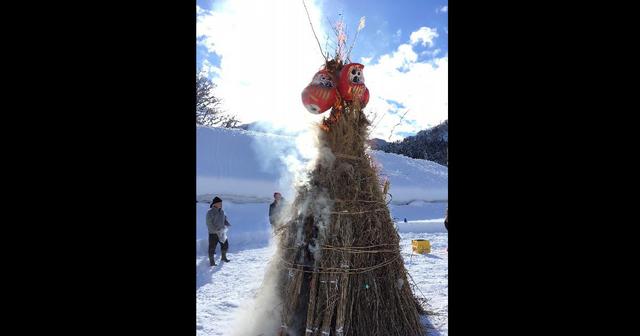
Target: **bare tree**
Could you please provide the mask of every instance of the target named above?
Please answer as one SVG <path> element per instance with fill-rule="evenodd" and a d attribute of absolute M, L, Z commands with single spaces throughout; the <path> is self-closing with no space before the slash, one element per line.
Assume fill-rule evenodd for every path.
<path fill-rule="evenodd" d="M 221 101 L 214 93 L 215 85 L 211 80 L 201 73 L 196 78 L 197 89 L 196 114 L 196 124 L 208 126 L 214 126 L 230 128 L 236 127 L 239 122 L 234 115 L 225 112 L 221 107 Z"/>

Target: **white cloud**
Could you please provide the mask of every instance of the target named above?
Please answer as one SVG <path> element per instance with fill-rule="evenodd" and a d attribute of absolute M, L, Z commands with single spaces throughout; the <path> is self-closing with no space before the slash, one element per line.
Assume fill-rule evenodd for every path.
<path fill-rule="evenodd" d="M 418 61 L 418 55 L 411 44 L 401 44 L 394 52 L 381 56 L 375 64 L 366 65 L 364 71 L 367 85 L 371 95 L 370 101 L 365 110 L 372 113 L 378 113 L 378 118 L 372 122 L 375 127 L 372 131 L 371 137 L 375 137 L 393 141 L 403 138 L 398 132 L 407 132 L 414 133 L 448 119 L 448 56 L 432 59 L 428 61 Z M 401 124 L 396 126 L 405 112 L 407 113 Z"/>
<path fill-rule="evenodd" d="M 421 56 L 429 56 L 434 57 L 438 55 L 442 50 L 438 48 L 434 50 L 428 49 L 430 50 L 425 50 L 420 53 Z"/>
<path fill-rule="evenodd" d="M 300 95 L 315 73 L 325 63 L 312 31 L 304 7 L 298 0 L 227 1 L 215 2 L 212 11 L 198 9 L 196 33 L 198 38 L 208 51 L 217 54 L 220 59 L 219 69 L 215 67 L 208 69 L 215 73 L 213 80 L 218 86 L 216 93 L 223 99 L 225 109 L 237 115 L 242 122 L 253 122 L 259 120 L 264 120 L 286 129 L 297 130 L 307 127 L 310 122 L 321 118 L 306 111 L 300 99 Z M 307 0 L 306 4 L 317 35 L 323 48 L 327 29 L 324 29 L 321 10 L 316 1 Z"/>
<path fill-rule="evenodd" d="M 446 12 L 448 11 L 448 7 L 447 5 L 443 5 L 445 6 L 436 9 L 436 12 Z"/>
<path fill-rule="evenodd" d="M 436 28 L 422 27 L 419 30 L 411 33 L 410 38 L 411 44 L 416 44 L 422 42 L 422 45 L 425 46 L 429 45 L 430 47 L 434 45 L 434 41 L 433 40 L 439 36 Z"/>
<path fill-rule="evenodd" d="M 209 78 L 211 78 L 215 76 L 219 76 L 221 73 L 221 68 L 217 67 L 205 59 L 202 63 L 201 68 L 200 70 L 203 75 Z"/>

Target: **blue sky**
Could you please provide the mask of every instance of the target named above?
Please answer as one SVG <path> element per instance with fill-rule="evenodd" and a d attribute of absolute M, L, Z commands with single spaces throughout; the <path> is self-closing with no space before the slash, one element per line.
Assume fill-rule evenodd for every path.
<path fill-rule="evenodd" d="M 325 2 L 324 8 L 335 8 L 334 16 L 329 12 L 324 13 L 337 18 L 340 12 L 351 29 L 356 28 L 360 17 L 366 16 L 366 27 L 360 33 L 352 54 L 354 60 L 364 57 L 378 56 L 391 52 L 400 44 L 409 38 L 410 33 L 423 26 L 435 27 L 440 35 L 435 41 L 435 47 L 447 52 L 447 36 L 444 29 L 448 23 L 448 13 L 436 12 L 436 8 L 441 8 L 447 5 L 447 1 L 364 1 L 360 0 L 350 1 L 341 1 L 329 0 Z"/>
<path fill-rule="evenodd" d="M 360 32 L 350 58 L 354 62 L 365 63 L 365 77 L 374 101 L 370 102 L 371 107 L 383 121 L 379 123 L 383 129 L 378 136 L 383 137 L 399 121 L 399 116 L 409 109 L 406 117 L 387 140 L 396 140 L 443 121 L 447 115 L 448 92 L 445 88 L 448 69 L 448 2 L 439 0 L 408 1 L 318 0 L 304 0 L 312 15 L 316 32 L 323 41 L 327 36 L 335 40 L 329 26 L 327 18 L 335 22 L 343 16 L 349 36 L 348 46 L 355 33 L 360 17 L 364 16 L 366 21 L 365 28 Z M 286 48 L 286 54 L 313 59 L 313 64 L 296 64 L 307 82 L 317 69 L 318 58 L 322 60 L 300 0 L 273 2 L 272 7 L 256 8 L 264 5 L 264 0 L 260 2 L 237 0 L 232 4 L 225 1 L 197 0 L 198 11 L 197 66 L 199 70 L 205 68 L 214 69 L 208 73 L 221 87 L 239 76 L 247 78 L 257 75 L 264 66 L 255 66 L 248 75 L 238 70 L 244 64 L 248 65 L 260 53 L 250 48 L 253 42 L 260 51 Z M 259 44 L 266 39 L 273 39 L 273 44 L 284 47 L 267 49 Z M 231 43 L 224 41 L 225 35 L 220 30 L 241 36 Z M 390 80 L 406 89 L 391 91 L 387 89 Z M 284 103 L 269 102 L 269 107 L 282 109 Z M 220 89 L 230 96 L 234 94 L 230 86 Z M 250 122 L 259 116 L 246 114 L 245 121 Z M 246 15 L 241 12 L 255 10 L 261 14 Z M 298 43 L 299 38 L 309 40 L 314 46 L 302 42 Z M 237 104 L 236 108 L 243 111 L 251 108 Z M 244 58 L 242 64 L 234 64 L 233 59 Z M 289 74 L 295 83 L 299 83 L 292 70 Z M 425 98 L 415 98 L 422 95 L 438 95 Z M 305 84 L 296 84 L 300 92 Z M 242 90 L 243 86 L 238 84 L 234 90 Z M 270 72 L 264 76 L 280 76 Z M 296 90 L 296 86 L 287 87 L 291 90 Z M 244 95 L 251 95 L 251 91 L 246 91 Z M 369 69 L 371 77 L 366 77 Z"/>
<path fill-rule="evenodd" d="M 352 60 L 358 60 L 362 57 L 375 57 L 391 52 L 401 43 L 409 38 L 410 33 L 423 26 L 435 27 L 440 36 L 435 39 L 435 49 L 441 49 L 441 53 L 445 54 L 448 49 L 448 36 L 446 32 L 448 25 L 448 8 L 446 12 L 441 11 L 442 7 L 448 6 L 448 1 L 434 0 L 415 0 L 411 1 L 403 0 L 394 1 L 384 0 L 377 1 L 351 0 L 347 1 L 327 0 L 321 2 L 324 10 L 324 14 L 333 21 L 337 21 L 342 16 L 345 22 L 352 31 L 357 27 L 360 17 L 365 16 L 366 26 L 359 34 L 351 56 Z M 197 65 L 199 70 L 203 59 L 207 59 L 214 64 L 219 64 L 219 59 L 215 53 L 208 53 L 206 47 L 199 45 L 197 49 Z M 197 0 L 197 5 L 204 9 L 211 10 L 216 1 L 210 0 Z M 420 56 L 425 60 L 428 56 Z M 421 48 L 425 50 L 430 48 Z"/>

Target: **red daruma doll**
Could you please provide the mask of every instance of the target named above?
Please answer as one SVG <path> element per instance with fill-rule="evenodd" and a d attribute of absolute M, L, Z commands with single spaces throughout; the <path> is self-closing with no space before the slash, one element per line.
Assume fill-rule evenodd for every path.
<path fill-rule="evenodd" d="M 323 113 L 332 107 L 336 101 L 337 95 L 335 80 L 329 71 L 323 69 L 315 74 L 312 81 L 302 92 L 301 96 L 303 104 L 310 113 L 317 114 Z"/>
<path fill-rule="evenodd" d="M 338 90 L 342 98 L 347 101 L 358 100 L 363 108 L 368 103 L 369 97 L 369 92 L 365 85 L 365 82 L 363 74 L 364 65 L 357 63 L 351 63 L 343 66 L 343 67 L 340 73 L 340 78 L 338 84 Z"/>

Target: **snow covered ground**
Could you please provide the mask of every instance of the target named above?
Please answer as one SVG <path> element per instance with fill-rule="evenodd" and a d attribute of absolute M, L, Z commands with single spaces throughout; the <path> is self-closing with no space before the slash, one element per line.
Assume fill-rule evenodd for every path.
<path fill-rule="evenodd" d="M 267 264 L 276 249 L 272 246 L 244 250 L 229 254 L 230 263 L 226 263 L 210 268 L 206 256 L 199 256 L 196 260 L 198 270 L 196 292 L 197 308 L 197 336 L 226 336 L 233 335 L 234 326 L 243 322 L 239 313 L 244 305 L 251 305 L 256 294 L 260 287 Z M 422 319 L 430 335 L 448 335 L 448 256 L 445 250 L 447 243 L 447 234 L 443 232 L 434 233 L 401 233 L 401 247 L 406 268 L 419 289 L 414 294 L 425 297 L 428 301 L 427 310 L 433 314 Z M 429 239 L 432 249 L 428 255 L 411 254 L 411 239 Z"/>
<path fill-rule="evenodd" d="M 250 307 L 261 285 L 267 265 L 275 251 L 268 219 L 268 210 L 274 190 L 281 191 L 286 197 L 293 198 L 291 191 L 285 188 L 291 184 L 291 167 L 299 166 L 309 159 L 308 153 L 301 153 L 300 138 L 248 131 L 202 127 L 198 127 L 197 134 L 196 257 L 197 275 L 196 292 L 197 332 L 198 336 L 230 335 L 243 318 L 239 313 L 246 307 Z M 448 275 L 447 235 L 443 222 L 448 196 L 448 168 L 427 160 L 417 160 L 394 154 L 370 151 L 380 166 L 382 177 L 390 180 L 392 199 L 389 207 L 401 237 L 401 247 L 406 267 L 419 289 L 414 294 L 426 297 L 429 303 L 426 309 L 434 314 L 423 318 L 430 335 L 448 335 Z M 232 226 L 229 231 L 229 262 L 211 268 L 207 264 L 207 231 L 205 221 L 206 212 L 214 195 L 223 198 L 223 207 Z M 411 239 L 429 239 L 433 249 L 429 255 L 411 255 Z M 220 259 L 219 247 L 215 258 Z"/>
<path fill-rule="evenodd" d="M 261 285 L 267 264 L 275 252 L 268 222 L 268 203 L 240 203 L 225 201 L 223 206 L 227 213 L 232 226 L 229 232 L 230 246 L 229 255 L 230 263 L 219 263 L 220 251 L 218 246 L 216 257 L 218 266 L 212 268 L 208 267 L 205 215 L 209 207 L 208 203 L 197 203 L 197 226 L 198 246 L 196 253 L 197 277 L 196 287 L 197 307 L 197 332 L 199 336 L 233 335 L 234 326 L 242 322 L 239 313 L 244 306 L 251 305 L 255 296 Z M 401 238 L 401 248 L 406 267 L 419 289 L 414 294 L 426 297 L 429 303 L 426 309 L 434 314 L 422 319 L 430 335 L 448 335 L 448 255 L 445 251 L 447 244 L 447 235 L 442 216 L 447 203 L 419 201 L 406 205 L 389 205 Z M 411 254 L 411 239 L 428 239 L 432 247 L 431 253 L 426 255 Z"/>

